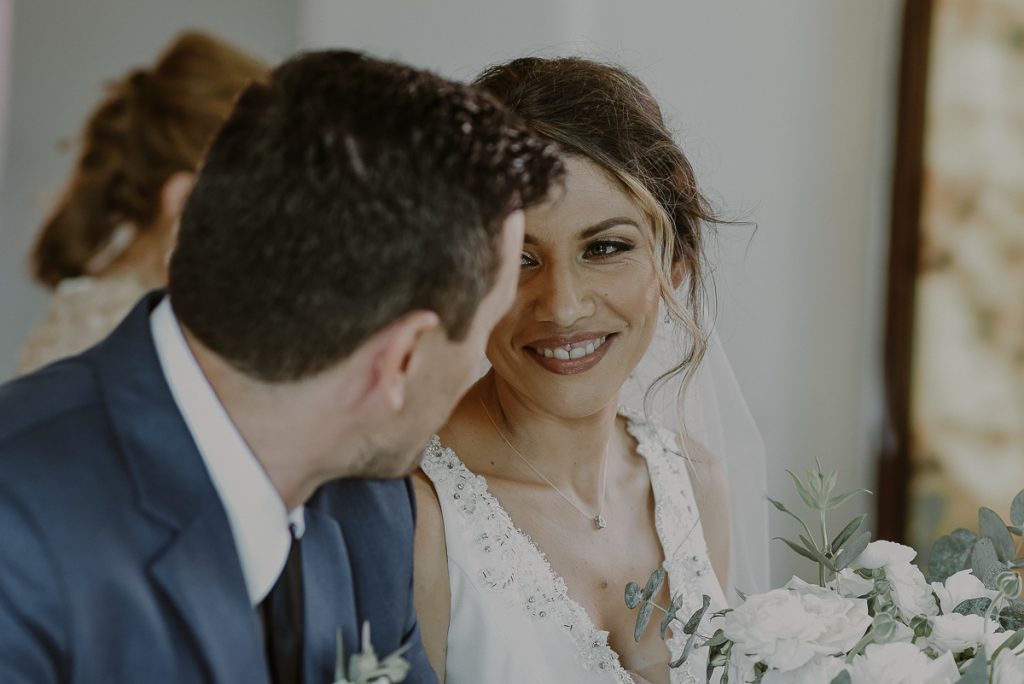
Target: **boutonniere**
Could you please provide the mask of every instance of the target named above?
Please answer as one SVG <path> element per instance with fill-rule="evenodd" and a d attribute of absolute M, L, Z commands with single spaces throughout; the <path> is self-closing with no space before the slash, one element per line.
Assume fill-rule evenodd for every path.
<path fill-rule="evenodd" d="M 363 623 L 361 639 L 362 651 L 350 657 L 346 668 L 345 657 L 341 631 L 337 632 L 337 647 L 336 664 L 333 684 L 394 684 L 404 680 L 410 669 L 410 664 L 403 656 L 411 644 L 407 643 L 382 659 L 378 658 L 370 638 L 370 625 L 368 621 Z"/>

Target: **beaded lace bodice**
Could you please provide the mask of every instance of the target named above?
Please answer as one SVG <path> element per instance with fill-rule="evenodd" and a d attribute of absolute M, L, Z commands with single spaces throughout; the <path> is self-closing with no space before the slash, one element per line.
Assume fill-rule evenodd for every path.
<path fill-rule="evenodd" d="M 452 613 L 449 633 L 447 682 L 454 684 L 465 682 L 560 681 L 633 683 L 633 679 L 622 667 L 617 653 L 608 645 L 608 632 L 597 629 L 582 606 L 568 595 L 564 580 L 555 573 L 543 552 L 518 528 L 488 488 L 486 479 L 471 472 L 454 452 L 434 437 L 425 451 L 422 467 L 435 486 L 443 514 L 452 594 Z M 673 435 L 624 412 L 638 451 L 647 461 L 655 502 L 655 526 L 666 560 L 667 580 L 671 594 L 682 596 L 681 616 L 688 616 L 700 607 L 703 593 L 712 596 L 712 609 L 725 607 L 725 600 L 711 567 L 684 459 L 673 447 Z M 671 674 L 673 684 L 703 682 L 704 653 L 700 652 Z M 683 648 L 684 635 L 680 633 L 668 640 L 673 656 Z M 502 661 L 520 672 L 499 674 Z M 516 657 L 529 659 L 529 664 L 516 661 Z M 503 653 L 522 650 L 526 653 Z"/>

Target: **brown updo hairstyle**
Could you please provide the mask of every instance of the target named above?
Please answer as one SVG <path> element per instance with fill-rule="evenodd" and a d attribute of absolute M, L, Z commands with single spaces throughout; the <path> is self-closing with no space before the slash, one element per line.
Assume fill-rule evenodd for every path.
<path fill-rule="evenodd" d="M 662 298 L 669 313 L 688 334 L 684 355 L 679 364 L 662 375 L 648 393 L 675 374 L 684 373 L 684 391 L 706 350 L 708 337 L 703 320 L 707 295 L 702 233 L 708 225 L 721 223 L 698 187 L 693 169 L 667 128 L 659 106 L 645 84 L 622 68 L 576 57 L 550 58 L 528 57 L 489 67 L 477 78 L 475 85 L 491 93 L 526 121 L 528 126 L 559 144 L 565 154 L 582 156 L 603 168 L 635 200 L 652 225 Z M 675 295 L 670 273 L 677 262 L 685 268 L 684 302 Z"/>
<path fill-rule="evenodd" d="M 89 260 L 108 242 L 117 226 L 129 221 L 138 230 L 144 230 L 155 221 L 160 209 L 161 189 L 174 173 L 196 170 L 208 142 L 230 111 L 235 97 L 248 83 L 265 75 L 267 66 L 233 46 L 203 32 L 191 31 L 180 34 L 163 52 L 152 67 L 134 70 L 108 86 L 108 93 L 87 120 L 78 144 L 80 153 L 64 195 L 44 223 L 31 252 L 33 277 L 52 288 L 63 279 L 84 275 Z"/>

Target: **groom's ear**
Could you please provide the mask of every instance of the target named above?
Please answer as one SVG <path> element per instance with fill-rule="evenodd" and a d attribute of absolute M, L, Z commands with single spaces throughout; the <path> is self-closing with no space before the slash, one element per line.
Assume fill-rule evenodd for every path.
<path fill-rule="evenodd" d="M 441 327 L 438 314 L 430 311 L 418 310 L 406 314 L 376 333 L 368 342 L 376 348 L 372 358 L 367 393 L 379 399 L 395 413 L 404 407 L 409 379 L 421 357 L 417 352 L 425 336 Z"/>

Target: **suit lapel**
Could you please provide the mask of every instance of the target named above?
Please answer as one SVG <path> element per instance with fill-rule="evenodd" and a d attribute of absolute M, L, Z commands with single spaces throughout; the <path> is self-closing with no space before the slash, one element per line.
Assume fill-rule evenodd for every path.
<path fill-rule="evenodd" d="M 225 683 L 244 682 L 258 683 L 268 682 L 256 613 L 251 607 L 239 564 L 234 553 L 234 541 L 220 508 L 213 507 L 197 515 L 190 523 L 151 565 L 151 573 L 192 633 L 197 646 L 211 671 L 213 681 Z"/>
<path fill-rule="evenodd" d="M 306 528 L 302 543 L 305 621 L 305 648 L 304 679 L 307 684 L 322 684 L 333 681 L 334 668 L 336 660 L 336 635 L 340 628 L 343 638 L 346 663 L 358 646 L 356 607 L 354 603 L 354 589 L 347 550 L 338 524 L 328 516 L 307 506 L 306 511 Z"/>
<path fill-rule="evenodd" d="M 107 339 L 85 355 L 94 366 L 101 383 L 109 414 L 143 512 L 158 523 L 153 532 L 171 539 L 148 566 L 155 583 L 163 591 L 193 635 L 196 646 L 216 683 L 268 682 L 257 618 L 249 599 L 236 547 L 227 517 L 201 457 L 164 378 L 151 333 L 149 316 L 163 296 L 158 292 L 146 296 Z"/>

